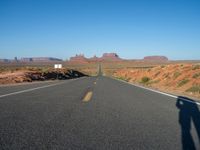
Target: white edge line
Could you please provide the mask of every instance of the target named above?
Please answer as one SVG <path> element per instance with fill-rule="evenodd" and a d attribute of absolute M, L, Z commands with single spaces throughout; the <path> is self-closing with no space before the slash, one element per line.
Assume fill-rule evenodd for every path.
<path fill-rule="evenodd" d="M 116 78 L 112 78 L 111 76 L 111 78 L 122 82 L 127 84 L 132 85 L 136 87 L 137 87 L 147 90 L 157 93 L 167 96 L 174 98 L 178 99 L 176 98 L 178 98 L 185 101 L 196 104 L 200 106 L 200 102 L 192 101 L 189 100 L 184 98 L 180 97 L 174 95 L 159 91 L 152 89 L 142 86 L 127 82 Z"/>
<path fill-rule="evenodd" d="M 42 86 L 38 87 L 25 90 L 15 92 L 2 95 L 0 95 L 0 98 L 7 97 L 8 96 L 15 95 L 28 92 L 36 90 L 50 87 L 63 84 L 66 83 L 65 81 L 63 82 L 61 82 L 53 84 Z M 74 81 L 79 79 L 83 79 L 84 77 L 83 78 L 79 78 L 68 80 L 66 81 Z"/>

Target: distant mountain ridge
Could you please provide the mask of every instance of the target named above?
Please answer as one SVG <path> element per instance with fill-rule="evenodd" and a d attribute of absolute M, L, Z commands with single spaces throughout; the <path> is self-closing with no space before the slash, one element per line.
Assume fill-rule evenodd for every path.
<path fill-rule="evenodd" d="M 19 60 L 16 56 L 14 59 L 0 59 L 0 62 L 5 63 L 11 63 L 20 62 L 24 63 L 39 62 L 49 62 L 64 61 L 62 59 L 51 57 L 24 57 L 20 59 Z"/>
<path fill-rule="evenodd" d="M 98 62 L 107 61 L 111 62 L 114 61 L 131 61 L 127 59 L 124 59 L 120 58 L 118 54 L 116 53 L 104 53 L 101 57 L 97 57 L 95 54 L 94 56 L 90 58 L 87 58 L 83 55 L 85 54 L 76 55 L 72 57 L 71 56 L 69 62 L 80 63 Z M 161 62 L 165 61 L 168 61 L 168 58 L 165 56 L 147 56 L 142 59 L 138 59 L 138 61 L 163 61 Z M 133 59 L 132 59 L 130 60 L 135 60 Z"/>
<path fill-rule="evenodd" d="M 75 56 L 71 57 L 70 56 L 70 60 L 66 62 L 73 63 L 82 63 L 99 62 L 112 62 L 129 61 L 135 61 L 136 59 L 124 59 L 120 58 L 118 54 L 116 53 L 102 53 L 104 54 L 100 57 L 97 57 L 95 54 L 94 56 L 90 58 L 87 58 L 83 55 L 85 54 L 76 54 Z M 0 59 L 0 63 L 20 62 L 24 63 L 39 62 L 63 62 L 63 60 L 58 58 L 50 57 L 27 57 L 19 59 L 18 60 L 16 56 L 14 59 Z M 138 62 L 139 61 L 155 61 L 159 62 L 168 61 L 168 58 L 165 56 L 147 56 L 142 59 L 137 59 Z"/>
<path fill-rule="evenodd" d="M 146 58 L 145 56 L 143 60 L 148 61 L 168 61 L 168 58 L 165 56 L 146 56 Z"/>
<path fill-rule="evenodd" d="M 83 63 L 92 62 L 107 61 L 120 61 L 124 60 L 122 59 L 115 53 L 105 53 L 101 56 L 103 57 L 97 57 L 95 54 L 94 56 L 90 58 L 86 58 L 83 54 L 76 55 L 72 57 L 71 57 L 69 61 L 72 62 L 78 62 Z"/>

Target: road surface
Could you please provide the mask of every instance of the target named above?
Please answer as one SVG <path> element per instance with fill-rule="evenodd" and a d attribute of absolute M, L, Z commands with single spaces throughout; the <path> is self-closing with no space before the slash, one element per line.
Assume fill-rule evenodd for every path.
<path fill-rule="evenodd" d="M 87 77 L 71 80 L 60 81 L 39 83 L 15 86 L 10 86 L 0 87 L 0 149 L 11 149 L 15 150 L 22 149 L 67 149 L 78 150 L 82 149 L 93 150 L 121 150 L 137 149 L 140 150 L 171 150 L 194 149 L 200 149 L 199 141 L 200 129 L 200 120 L 199 107 L 197 104 L 188 102 L 144 89 L 110 78 L 101 76 L 95 77 Z"/>

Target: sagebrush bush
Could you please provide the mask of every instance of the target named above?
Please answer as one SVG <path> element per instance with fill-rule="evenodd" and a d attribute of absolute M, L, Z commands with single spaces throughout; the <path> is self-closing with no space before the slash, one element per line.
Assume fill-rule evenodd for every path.
<path fill-rule="evenodd" d="M 193 75 L 193 79 L 194 77 L 195 79 L 199 77 L 200 77 L 200 73 L 197 73 Z"/>
<path fill-rule="evenodd" d="M 150 78 L 145 76 L 143 78 L 142 76 L 141 83 L 146 83 L 150 81 Z"/>
<path fill-rule="evenodd" d="M 165 68 L 164 64 L 163 66 L 162 64 L 161 68 Z"/>
<path fill-rule="evenodd" d="M 176 78 L 182 74 L 179 72 L 175 72 L 173 76 L 175 77 L 173 78 Z"/>
<path fill-rule="evenodd" d="M 180 87 L 189 82 L 189 80 L 188 79 L 184 79 L 182 80 L 178 83 L 178 87 Z"/>
<path fill-rule="evenodd" d="M 193 65 L 192 70 L 200 69 L 200 65 Z"/>
<path fill-rule="evenodd" d="M 195 85 L 190 88 L 185 91 L 188 92 L 198 93 L 196 92 L 200 93 L 200 85 Z"/>

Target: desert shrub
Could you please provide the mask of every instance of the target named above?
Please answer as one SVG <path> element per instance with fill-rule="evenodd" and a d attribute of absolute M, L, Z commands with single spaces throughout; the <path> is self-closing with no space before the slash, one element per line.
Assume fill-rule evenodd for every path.
<path fill-rule="evenodd" d="M 173 78 L 176 78 L 182 74 L 179 72 L 175 72 L 173 76 L 175 77 Z"/>
<path fill-rule="evenodd" d="M 162 65 L 161 68 L 164 68 L 166 66 Z"/>
<path fill-rule="evenodd" d="M 188 92 L 198 93 L 196 92 L 200 93 L 200 85 L 195 85 L 190 88 L 185 91 Z"/>
<path fill-rule="evenodd" d="M 189 82 L 189 80 L 188 79 L 184 79 L 182 80 L 178 83 L 178 87 L 180 87 Z"/>
<path fill-rule="evenodd" d="M 193 78 L 197 78 L 200 77 L 200 73 L 197 73 L 193 75 Z"/>
<path fill-rule="evenodd" d="M 160 82 L 159 78 L 158 80 L 153 81 L 153 83 L 159 83 Z"/>
<path fill-rule="evenodd" d="M 150 81 L 150 78 L 145 76 L 143 78 L 142 76 L 141 83 L 146 83 Z"/>
<path fill-rule="evenodd" d="M 193 65 L 192 70 L 200 69 L 200 65 Z"/>
<path fill-rule="evenodd" d="M 130 76 L 129 78 L 126 79 L 127 82 L 131 80 Z"/>
<path fill-rule="evenodd" d="M 49 72 L 49 68 L 41 68 L 41 72 L 44 73 L 48 73 Z"/>

